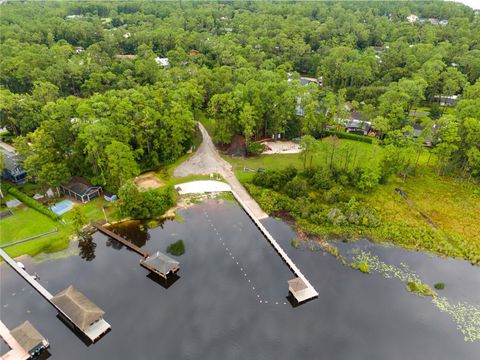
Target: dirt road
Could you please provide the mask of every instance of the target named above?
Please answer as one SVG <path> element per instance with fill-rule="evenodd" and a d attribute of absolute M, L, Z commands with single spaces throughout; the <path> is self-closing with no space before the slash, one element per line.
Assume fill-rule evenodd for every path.
<path fill-rule="evenodd" d="M 174 176 L 179 177 L 184 177 L 190 175 L 208 175 L 213 173 L 217 173 L 224 177 L 225 179 L 235 192 L 241 197 L 244 202 L 259 220 L 268 217 L 268 216 L 248 193 L 244 187 L 240 183 L 235 176 L 231 165 L 223 159 L 221 157 L 215 147 L 210 136 L 202 124 L 198 123 L 199 128 L 202 134 L 203 139 L 202 143 L 194 155 L 175 169 L 174 172 Z"/>

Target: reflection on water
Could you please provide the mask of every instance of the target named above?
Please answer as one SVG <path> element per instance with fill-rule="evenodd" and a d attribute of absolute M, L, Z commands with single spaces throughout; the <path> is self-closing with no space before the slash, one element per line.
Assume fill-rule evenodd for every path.
<path fill-rule="evenodd" d="M 366 275 L 341 264 L 337 259 L 320 251 L 296 250 L 289 243 L 295 235 L 289 226 L 273 219 L 266 219 L 263 223 L 319 292 L 319 298 L 294 308 L 285 300 L 288 293 L 287 282 L 293 275 L 242 210 L 234 203 L 221 203 L 211 200 L 181 212 L 184 223 L 170 221 L 155 229 L 129 225 L 127 234 L 121 233 L 149 252 L 164 251 L 169 244 L 182 238 L 188 251 L 180 257 L 179 277 L 165 283 L 139 265 L 139 255 L 125 249 L 113 251 L 105 235 L 97 233 L 80 245 L 81 255 L 37 263 L 22 259 L 30 273 L 38 272 L 42 283 L 53 294 L 72 284 L 106 312 L 104 317 L 112 326 L 112 331 L 95 344 L 88 348 L 56 318 L 56 312 L 11 269 L 0 264 L 0 314 L 2 320 L 10 329 L 28 319 L 50 342 L 52 359 L 82 360 L 87 359 L 153 359 L 164 358 L 192 360 L 276 359 L 341 359 L 402 360 L 407 359 L 478 360 L 480 342 L 465 342 L 463 334 L 458 331 L 450 313 L 439 311 L 430 300 L 407 293 L 403 281 L 386 279 L 378 274 Z M 387 264 L 406 263 L 426 283 L 445 282 L 446 286 L 441 295 L 453 303 L 464 302 L 480 306 L 480 270 L 463 261 L 439 258 L 423 254 L 361 242 L 353 244 L 339 244 L 341 250 L 359 247 L 374 254 Z"/>
<path fill-rule="evenodd" d="M 97 245 L 93 240 L 92 236 L 89 234 L 83 234 L 78 241 L 79 255 L 81 258 L 87 261 L 91 261 L 96 258 L 95 257 L 95 249 Z"/>
<path fill-rule="evenodd" d="M 110 227 L 111 230 L 116 233 L 130 241 L 134 244 L 139 247 L 143 247 L 147 242 L 150 238 L 150 234 L 147 227 L 145 222 L 135 220 L 131 220 L 115 224 Z M 120 249 L 124 246 L 118 242 L 112 240 L 111 246 L 116 249 Z"/>

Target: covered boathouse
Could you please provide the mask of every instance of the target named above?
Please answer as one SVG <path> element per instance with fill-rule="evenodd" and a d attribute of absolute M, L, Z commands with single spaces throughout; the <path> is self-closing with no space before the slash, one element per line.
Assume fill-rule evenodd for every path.
<path fill-rule="evenodd" d="M 140 261 L 140 265 L 157 274 L 166 279 L 169 274 L 173 274 L 179 270 L 179 262 L 162 253 L 158 250 L 157 252 Z"/>
<path fill-rule="evenodd" d="M 71 285 L 60 292 L 51 299 L 52 303 L 62 311 L 69 321 L 79 329 L 93 342 L 99 338 L 110 329 L 110 325 L 103 319 L 104 311 L 97 306 L 78 290 Z"/>
<path fill-rule="evenodd" d="M 25 321 L 24 323 L 13 329 L 10 333 L 24 350 L 32 357 L 38 356 L 42 352 L 49 347 L 49 342 L 40 333 L 29 321 Z"/>

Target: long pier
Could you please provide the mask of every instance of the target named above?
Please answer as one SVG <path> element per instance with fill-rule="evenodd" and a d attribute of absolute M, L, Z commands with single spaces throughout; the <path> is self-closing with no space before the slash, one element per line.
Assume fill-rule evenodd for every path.
<path fill-rule="evenodd" d="M 231 192 L 237 201 L 278 254 L 291 270 L 303 283 L 302 289 L 292 293 L 299 303 L 318 297 L 319 294 L 287 254 L 263 225 L 256 214 L 259 211 L 252 211 L 251 207 L 244 200 L 240 194 L 239 194 L 226 184 L 218 181 L 195 181 L 190 183 L 179 184 L 175 186 L 176 190 L 181 194 L 205 192 Z M 259 205 L 255 202 L 256 206 Z"/>
<path fill-rule="evenodd" d="M 107 229 L 97 222 L 92 222 L 92 225 L 101 232 L 117 241 L 134 251 L 141 255 L 142 257 L 147 258 L 150 256 L 149 253 L 132 243 L 128 241 L 114 232 Z"/>
<path fill-rule="evenodd" d="M 26 350 L 22 348 L 22 347 L 18 342 L 11 334 L 9 329 L 5 326 L 3 322 L 0 321 L 0 337 L 6 344 L 11 349 L 0 357 L 1 360 L 26 360 L 30 358 L 30 356 Z"/>
<path fill-rule="evenodd" d="M 4 250 L 0 249 L 0 257 L 2 257 L 10 267 L 14 270 L 37 291 L 41 295 L 65 318 L 93 342 L 99 338 L 103 334 L 111 328 L 110 324 L 103 319 L 103 318 L 95 323 L 95 324 L 85 331 L 79 328 L 75 323 L 60 307 L 55 304 L 52 300 L 54 296 L 29 274 L 17 264 L 17 262 L 8 255 Z"/>

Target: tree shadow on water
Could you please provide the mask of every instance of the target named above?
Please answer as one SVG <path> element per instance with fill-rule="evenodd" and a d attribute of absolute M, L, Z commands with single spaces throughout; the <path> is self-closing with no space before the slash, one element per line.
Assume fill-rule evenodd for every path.
<path fill-rule="evenodd" d="M 78 243 L 79 253 L 80 257 L 85 260 L 87 261 L 91 261 L 96 258 L 95 251 L 97 245 L 93 240 L 92 236 L 84 234 L 80 238 Z"/>

